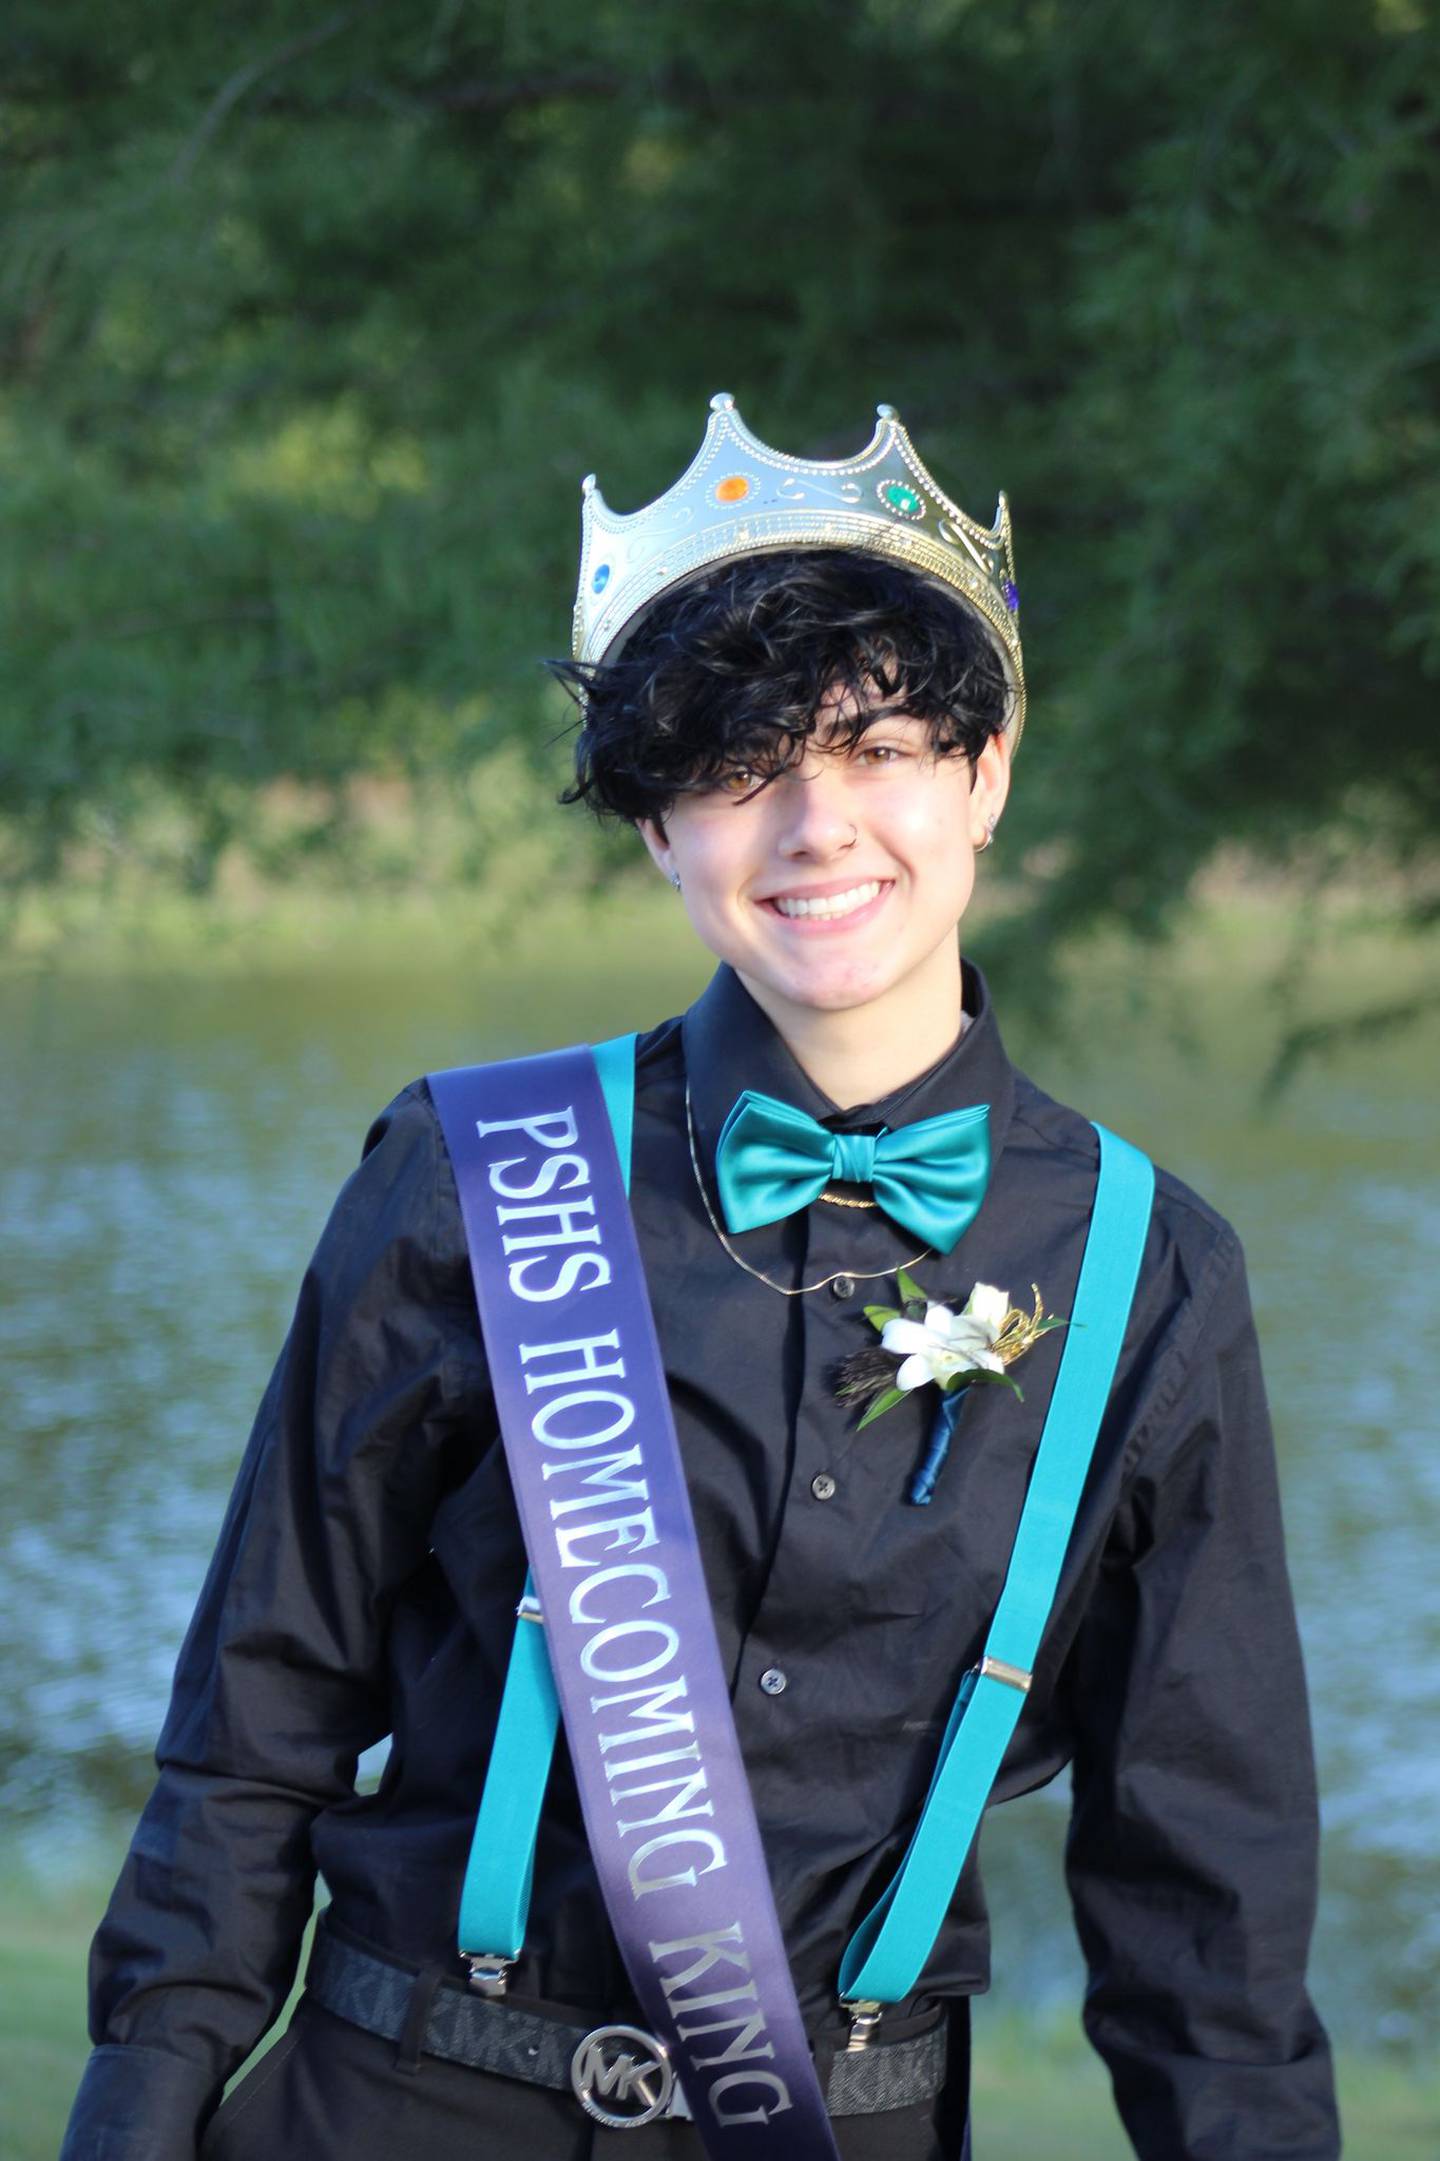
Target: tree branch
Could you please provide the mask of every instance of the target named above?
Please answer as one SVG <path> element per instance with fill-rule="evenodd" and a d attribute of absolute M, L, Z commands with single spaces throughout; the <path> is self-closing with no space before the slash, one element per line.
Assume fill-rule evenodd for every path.
<path fill-rule="evenodd" d="M 262 79 L 331 41 L 367 13 L 373 12 L 378 0 L 362 0 L 360 4 L 337 10 L 312 29 L 234 72 L 210 104 L 199 125 L 175 159 L 169 175 L 170 185 L 183 186 L 198 160 L 234 108 Z"/>
<path fill-rule="evenodd" d="M 629 85 L 627 78 L 610 70 L 576 68 L 518 78 L 508 81 L 471 81 L 453 83 L 420 93 L 421 102 L 454 113 L 483 113 L 541 104 L 553 99 L 606 98 L 620 95 Z"/>

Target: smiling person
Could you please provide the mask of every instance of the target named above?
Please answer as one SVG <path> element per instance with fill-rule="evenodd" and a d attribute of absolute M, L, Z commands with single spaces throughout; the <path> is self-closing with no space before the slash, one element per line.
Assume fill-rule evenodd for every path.
<path fill-rule="evenodd" d="M 681 893 L 698 937 L 733 969 L 807 1072 L 825 1091 L 874 1100 L 952 1049 L 964 1024 L 957 925 L 971 897 L 976 851 L 989 845 L 1010 783 L 1007 738 L 971 718 L 972 755 L 951 715 L 921 716 L 885 690 L 886 656 L 861 643 L 836 683 L 775 742 L 737 749 L 733 767 L 637 821 L 648 849 Z M 793 611 L 824 601 L 842 610 L 864 640 L 864 614 L 909 614 L 911 637 L 935 641 L 922 660 L 933 680 L 907 694 L 913 704 L 955 698 L 953 635 L 937 597 L 918 609 L 907 595 L 910 574 L 882 564 L 817 554 L 705 581 L 690 608 L 732 609 L 741 643 Z M 603 804 L 608 781 L 597 744 L 587 786 Z M 1004 678 L 992 660 L 989 693 L 994 711 L 1005 709 Z M 714 714 L 715 733 L 723 742 L 724 718 Z"/>
<path fill-rule="evenodd" d="M 940 491 L 889 408 L 855 459 L 810 462 L 768 449 L 718 397 L 694 463 L 656 505 L 621 518 L 587 484 L 575 658 L 559 668 L 582 702 L 573 799 L 633 824 L 719 966 L 694 1006 L 631 1040 L 417 1080 L 378 1119 L 311 1262 L 179 1663 L 158 1776 L 92 1956 L 93 2055 L 72 2116 L 64 2161 L 596 2155 L 614 2143 L 655 2161 L 955 2161 L 968 2150 L 969 1999 L 988 1983 L 988 1934 L 974 1837 L 981 1812 L 1072 1768 L 1068 1882 L 1090 1977 L 1084 2016 L 1141 2161 L 1330 2161 L 1340 2151 L 1326 2040 L 1304 1988 L 1317 1848 L 1312 1756 L 1263 1387 L 1237 1237 L 1195 1193 L 1015 1070 L 964 929 L 982 855 L 1001 821 L 1026 710 L 1008 512 L 984 527 Z M 290 1991 L 318 1870 L 330 1892 L 299 2006 L 284 2036 L 216 2103 Z M 355 1793 L 357 1756 L 393 1735 L 378 1792 Z"/>

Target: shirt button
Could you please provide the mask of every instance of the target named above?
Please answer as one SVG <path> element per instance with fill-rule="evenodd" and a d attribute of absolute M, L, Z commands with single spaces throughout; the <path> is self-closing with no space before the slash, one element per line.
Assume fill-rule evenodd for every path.
<path fill-rule="evenodd" d="M 769 1695 L 777 1696 L 784 1692 L 787 1686 L 787 1676 L 781 1669 L 771 1667 L 761 1674 L 759 1684 L 762 1690 Z"/>
<path fill-rule="evenodd" d="M 827 1473 L 820 1473 L 813 1478 L 810 1489 L 814 1498 L 820 1501 L 827 1501 L 835 1496 L 837 1489 L 837 1483 L 834 1477 Z"/>
<path fill-rule="evenodd" d="M 842 1274 L 834 1279 L 831 1286 L 833 1296 L 838 1300 L 847 1299 L 854 1295 L 856 1288 L 856 1280 L 853 1276 Z"/>

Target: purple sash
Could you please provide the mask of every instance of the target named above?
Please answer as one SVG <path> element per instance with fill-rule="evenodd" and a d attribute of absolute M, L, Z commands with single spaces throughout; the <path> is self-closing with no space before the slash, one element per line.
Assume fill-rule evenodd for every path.
<path fill-rule="evenodd" d="M 720 1660 L 641 1259 L 599 1077 L 590 1050 L 581 1048 L 430 1077 L 431 1089 L 455 1171 L 499 1418 L 595 1868 L 636 1998 L 669 2051 L 708 2154 L 740 2161 L 838 2161 L 793 1988 Z"/>

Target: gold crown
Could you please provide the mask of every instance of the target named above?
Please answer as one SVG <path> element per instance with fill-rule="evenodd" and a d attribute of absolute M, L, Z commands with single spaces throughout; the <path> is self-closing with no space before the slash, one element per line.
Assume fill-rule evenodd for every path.
<path fill-rule="evenodd" d="M 770 449 L 747 429 L 729 393 L 712 397 L 704 442 L 681 478 L 651 505 L 626 516 L 611 511 L 591 474 L 583 482 L 581 563 L 572 642 L 576 660 L 592 664 L 614 654 L 652 602 L 720 561 L 778 549 L 847 548 L 887 556 L 946 586 L 981 619 L 1000 655 L 1013 696 L 1006 734 L 1017 746 L 1026 714 L 1010 511 L 1001 493 L 993 526 L 987 528 L 968 516 L 940 489 L 919 458 L 894 408 L 880 404 L 873 438 L 855 458 L 831 461 L 802 459 Z"/>

